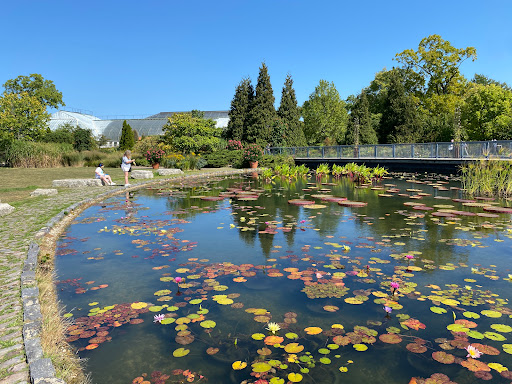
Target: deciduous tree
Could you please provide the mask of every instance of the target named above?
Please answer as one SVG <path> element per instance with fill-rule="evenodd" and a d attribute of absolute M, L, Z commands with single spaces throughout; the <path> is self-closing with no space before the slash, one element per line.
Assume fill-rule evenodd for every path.
<path fill-rule="evenodd" d="M 304 132 L 307 142 L 312 145 L 319 144 L 325 144 L 329 145 L 344 142 L 348 117 L 344 102 L 341 98 L 333 82 L 330 83 L 325 80 L 320 80 L 319 84 L 315 89 L 303 106 L 302 112 L 304 120 Z"/>
<path fill-rule="evenodd" d="M 5 89 L 4 93 L 9 94 L 20 94 L 25 92 L 31 96 L 36 97 L 45 108 L 48 107 L 57 108 L 61 105 L 65 105 L 62 99 L 62 93 L 56 89 L 53 81 L 44 79 L 42 75 L 38 74 L 32 74 L 29 76 L 18 76 L 17 78 L 9 80 L 3 85 Z"/>
<path fill-rule="evenodd" d="M 50 117 L 37 97 L 29 95 L 26 91 L 19 93 L 5 93 L 0 99 L 0 130 L 3 134 L 1 135 L 6 139 L 12 139 L 36 141 L 41 139 L 49 130 L 47 123 Z"/>

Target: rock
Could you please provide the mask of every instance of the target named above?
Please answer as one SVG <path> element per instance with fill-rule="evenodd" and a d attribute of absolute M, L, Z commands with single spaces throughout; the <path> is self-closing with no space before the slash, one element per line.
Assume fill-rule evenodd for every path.
<path fill-rule="evenodd" d="M 147 170 L 133 170 L 131 173 L 131 178 L 134 179 L 149 179 L 154 177 L 153 171 Z"/>
<path fill-rule="evenodd" d="M 6 203 L 0 203 L 0 216 L 6 215 L 11 213 L 16 209 L 10 205 Z"/>
<path fill-rule="evenodd" d="M 161 176 L 178 175 L 184 174 L 184 172 L 180 169 L 160 169 L 156 172 Z"/>
<path fill-rule="evenodd" d="M 57 195 L 58 193 L 57 189 L 43 189 L 39 188 L 30 193 L 31 197 L 42 196 L 48 196 Z"/>
<path fill-rule="evenodd" d="M 54 187 L 60 187 L 77 188 L 91 186 L 102 186 L 102 181 L 99 179 L 64 179 L 60 180 L 53 180 L 52 185 Z"/>
<path fill-rule="evenodd" d="M 45 358 L 36 360 L 29 364 L 30 371 L 30 375 L 33 383 L 40 382 L 43 380 L 48 379 L 55 378 L 55 370 L 50 359 L 48 358 Z"/>

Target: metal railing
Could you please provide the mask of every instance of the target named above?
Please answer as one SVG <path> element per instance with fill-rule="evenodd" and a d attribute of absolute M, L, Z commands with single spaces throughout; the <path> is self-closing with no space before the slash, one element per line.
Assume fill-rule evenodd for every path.
<path fill-rule="evenodd" d="M 352 145 L 324 146 L 294 147 L 267 147 L 264 152 L 271 155 L 284 154 L 293 156 L 300 159 L 304 158 L 341 159 L 462 159 L 495 158 L 512 159 L 512 140 L 489 141 L 455 142 L 422 143 L 400 144 Z"/>

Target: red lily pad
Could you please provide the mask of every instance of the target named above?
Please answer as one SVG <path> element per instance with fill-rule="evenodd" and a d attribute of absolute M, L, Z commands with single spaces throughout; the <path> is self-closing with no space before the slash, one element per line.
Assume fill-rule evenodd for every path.
<path fill-rule="evenodd" d="M 380 340 L 385 343 L 392 344 L 396 344 L 401 342 L 402 340 L 402 338 L 397 334 L 391 333 L 387 333 L 389 334 L 381 334 L 379 337 Z"/>
<path fill-rule="evenodd" d="M 485 363 L 481 361 L 471 358 L 466 359 L 468 360 L 463 360 L 460 364 L 465 367 L 469 370 L 473 372 L 483 371 L 487 372 L 491 371 L 491 368 Z"/>
<path fill-rule="evenodd" d="M 450 364 L 454 363 L 455 359 L 455 356 L 451 354 L 447 353 L 443 351 L 437 351 L 432 353 L 432 358 L 437 361 L 443 364 Z"/>

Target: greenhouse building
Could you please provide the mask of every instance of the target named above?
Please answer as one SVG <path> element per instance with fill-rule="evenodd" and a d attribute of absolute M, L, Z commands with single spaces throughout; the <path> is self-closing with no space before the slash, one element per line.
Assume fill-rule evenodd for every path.
<path fill-rule="evenodd" d="M 128 118 L 108 119 L 101 119 L 91 114 L 61 110 L 52 114 L 49 123 L 50 129 L 54 130 L 63 125 L 68 124 L 91 130 L 94 136 L 98 137 L 103 135 L 112 143 L 118 143 L 120 139 L 123 122 L 125 121 L 141 136 L 161 135 L 163 133 L 162 128 L 167 122 L 169 117 L 176 113 L 183 113 L 181 112 L 161 112 L 157 114 L 143 118 L 133 119 Z M 205 119 L 211 119 L 215 121 L 218 128 L 226 128 L 229 120 L 228 111 L 203 111 Z"/>

